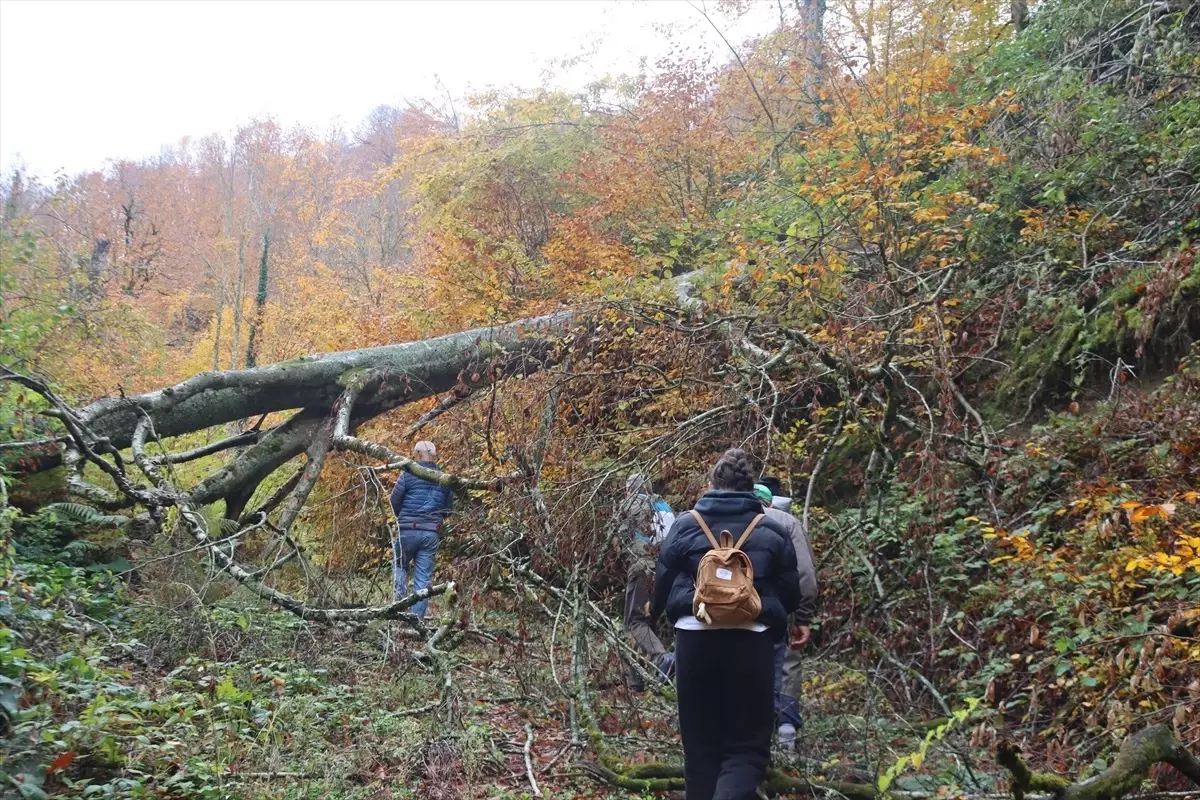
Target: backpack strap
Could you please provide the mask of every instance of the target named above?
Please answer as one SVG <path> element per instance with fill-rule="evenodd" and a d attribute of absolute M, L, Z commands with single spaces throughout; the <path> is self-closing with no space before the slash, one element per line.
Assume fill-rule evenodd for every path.
<path fill-rule="evenodd" d="M 742 545 L 750 535 L 760 520 L 764 518 L 765 514 L 760 513 L 752 520 L 733 548 L 740 550 Z"/>
<path fill-rule="evenodd" d="M 693 509 L 687 512 L 693 516 L 710 542 L 713 549 L 719 549 L 720 546 L 712 533 L 710 528 L 702 517 L 697 511 Z"/>

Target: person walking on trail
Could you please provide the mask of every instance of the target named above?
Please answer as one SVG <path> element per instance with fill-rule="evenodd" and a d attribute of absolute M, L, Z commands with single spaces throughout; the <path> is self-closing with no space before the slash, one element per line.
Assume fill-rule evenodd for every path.
<path fill-rule="evenodd" d="M 779 640 L 775 646 L 774 674 L 775 708 L 779 746 L 788 751 L 795 747 L 796 733 L 801 724 L 799 697 L 801 685 L 801 649 L 809 642 L 810 626 L 815 610 L 818 594 L 815 564 L 806 530 L 801 522 L 787 510 L 791 504 L 791 497 L 776 495 L 770 486 L 778 481 L 764 479 L 763 483 L 755 484 L 754 490 L 763 506 L 767 517 L 776 521 L 789 532 L 797 557 L 800 592 L 800 603 L 792 617 L 790 639 Z"/>
<path fill-rule="evenodd" d="M 390 503 L 397 521 L 398 534 L 393 544 L 394 599 L 399 600 L 408 594 L 408 573 L 412 571 L 412 591 L 417 592 L 427 588 L 432 582 L 436 552 L 445 516 L 452 511 L 453 494 L 450 488 L 404 471 L 392 490 Z M 430 441 L 418 441 L 414 448 L 414 460 L 423 467 L 440 471 L 436 458 L 436 446 Z M 411 611 L 422 619 L 428 608 L 428 599 L 415 603 Z"/>
<path fill-rule="evenodd" d="M 656 668 L 665 681 L 674 673 L 674 657 L 664 646 L 649 619 L 652 584 L 655 566 L 653 552 L 659 547 L 676 519 L 665 499 L 653 493 L 651 482 L 643 473 L 631 473 L 626 480 L 626 496 L 619 509 L 621 542 L 627 557 L 627 581 L 625 595 L 624 620 L 625 629 L 637 647 Z M 645 688 L 639 673 L 630 669 L 630 686 L 635 691 L 641 691 Z"/>
<path fill-rule="evenodd" d="M 710 474 L 710 489 L 689 513 L 680 514 L 662 546 L 657 564 L 651 620 L 665 612 L 676 629 L 676 682 L 687 800 L 752 800 L 766 774 L 773 730 L 773 668 L 775 643 L 786 638 L 788 616 L 800 604 L 800 586 L 795 549 L 788 532 L 777 521 L 765 516 L 753 489 L 755 473 L 742 449 L 729 449 L 718 459 Z"/>

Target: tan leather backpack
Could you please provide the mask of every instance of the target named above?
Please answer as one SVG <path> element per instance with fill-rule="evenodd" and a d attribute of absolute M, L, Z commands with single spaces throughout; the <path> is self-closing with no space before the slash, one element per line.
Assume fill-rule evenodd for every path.
<path fill-rule="evenodd" d="M 749 556 L 740 549 L 764 515 L 760 513 L 752 520 L 735 544 L 731 531 L 721 530 L 720 544 L 699 512 L 691 509 L 690 514 L 695 518 L 712 546 L 711 550 L 702 557 L 697 571 L 693 604 L 693 615 L 707 624 L 732 625 L 756 621 L 761 611 L 761 600 L 754 586 L 754 571 Z"/>

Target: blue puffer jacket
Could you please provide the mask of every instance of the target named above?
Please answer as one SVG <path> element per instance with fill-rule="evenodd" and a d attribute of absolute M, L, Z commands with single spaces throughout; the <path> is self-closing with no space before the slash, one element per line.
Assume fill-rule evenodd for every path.
<path fill-rule="evenodd" d="M 390 496 L 390 504 L 397 519 L 400 530 L 439 530 L 444 517 L 452 510 L 453 494 L 450 489 L 416 476 L 406 471 L 401 475 Z M 440 471 L 435 461 L 420 461 L 419 465 Z"/>

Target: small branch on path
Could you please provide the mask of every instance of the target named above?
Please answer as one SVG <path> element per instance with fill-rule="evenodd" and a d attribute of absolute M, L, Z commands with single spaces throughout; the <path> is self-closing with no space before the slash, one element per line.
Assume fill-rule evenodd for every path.
<path fill-rule="evenodd" d="M 525 727 L 526 735 L 526 740 L 523 748 L 526 773 L 531 789 L 532 795 L 538 798 L 542 797 L 542 793 L 537 784 L 533 769 L 531 752 L 534 739 L 534 734 L 531 724 L 527 723 Z"/>

